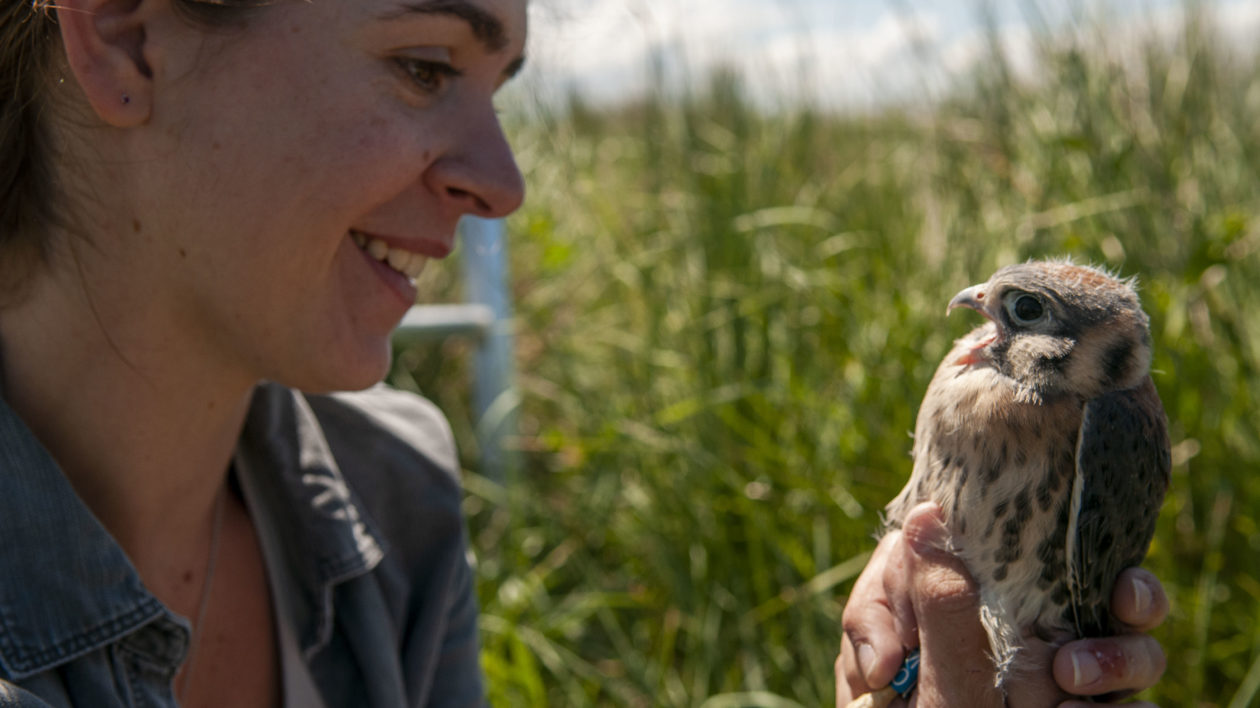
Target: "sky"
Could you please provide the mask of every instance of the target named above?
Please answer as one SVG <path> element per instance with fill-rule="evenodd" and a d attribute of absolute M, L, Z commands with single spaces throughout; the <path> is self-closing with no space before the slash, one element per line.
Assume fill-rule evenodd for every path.
<path fill-rule="evenodd" d="M 572 89 L 595 105 L 623 102 L 661 86 L 676 87 L 702 78 L 715 66 L 739 69 L 754 97 L 775 106 L 802 96 L 823 107 L 859 109 L 938 96 L 981 55 L 985 42 L 980 8 L 987 6 L 1004 48 L 1018 70 L 1032 70 L 1031 38 L 1037 29 L 1048 26 L 1061 32 L 1084 26 L 1072 19 L 1102 12 L 1108 25 L 1107 42 L 1118 46 L 1134 36 L 1153 32 L 1172 37 L 1181 17 L 1182 0 L 852 0 L 531 0 L 531 35 L 522 89 L 541 101 L 563 100 Z M 1227 37 L 1242 47 L 1251 47 L 1260 32 L 1260 3 L 1253 0 L 1215 0 L 1211 5 Z"/>

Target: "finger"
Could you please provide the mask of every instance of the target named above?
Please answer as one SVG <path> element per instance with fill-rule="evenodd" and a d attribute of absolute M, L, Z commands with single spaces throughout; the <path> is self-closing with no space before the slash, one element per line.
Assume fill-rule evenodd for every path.
<path fill-rule="evenodd" d="M 844 706 L 855 697 L 870 691 L 871 687 L 867 684 L 858 663 L 854 646 L 847 634 L 842 637 L 842 649 L 836 660 L 835 666 L 836 688 L 836 706 Z"/>
<path fill-rule="evenodd" d="M 853 655 L 854 649 L 847 635 L 842 635 L 842 648 L 835 661 L 834 669 L 836 692 L 836 706 L 844 706 L 856 696 L 866 689 L 859 670 L 855 669 Z M 864 685 L 853 685 L 856 683 Z"/>
<path fill-rule="evenodd" d="M 1147 635 L 1135 634 L 1101 639 L 1078 640 L 1065 645 L 1055 654 L 1053 671 L 1056 682 L 1063 690 L 1075 695 L 1093 696 L 1126 691 L 1139 691 L 1148 688 L 1158 680 L 1166 668 L 1166 659 L 1160 644 Z"/>
<path fill-rule="evenodd" d="M 884 580 L 889 558 L 898 542 L 900 534 L 889 534 L 880 543 L 863 573 L 855 584 L 842 616 L 842 621 L 845 634 L 841 656 L 837 663 L 837 672 L 843 671 L 844 678 L 857 694 L 886 685 L 892 680 L 900 666 L 904 653 L 903 644 L 899 637 L 897 623 L 884 589 Z"/>
<path fill-rule="evenodd" d="M 904 702 L 892 687 L 886 687 L 861 696 L 844 706 L 844 708 L 885 708 L 904 707 Z"/>
<path fill-rule="evenodd" d="M 1152 573 L 1140 568 L 1130 568 L 1122 572 L 1118 577 L 1114 586 L 1112 596 L 1112 611 L 1116 617 L 1137 631 L 1147 631 L 1161 624 L 1165 619 L 1169 611 L 1169 601 L 1161 583 Z"/>
<path fill-rule="evenodd" d="M 848 708 L 905 708 L 905 701 L 895 696 L 891 702 L 885 702 L 888 696 L 876 696 L 879 692 L 889 688 L 878 689 L 865 685 L 854 662 L 854 650 L 846 635 L 843 640 L 844 647 L 836 663 L 836 706 Z M 851 681 L 849 676 L 855 677 Z"/>
<path fill-rule="evenodd" d="M 907 554 L 910 553 L 903 533 L 899 531 L 892 539 L 881 577 L 883 594 L 892 616 L 894 631 L 902 649 L 918 647 L 918 624 L 912 601 L 910 589 L 911 578 L 907 563 Z"/>
<path fill-rule="evenodd" d="M 1076 700 L 1070 700 L 1059 704 L 1058 708 L 1097 708 L 1099 703 L 1089 703 Z M 1124 704 L 1124 708 L 1159 708 L 1155 704 L 1143 701 L 1139 702 L 1128 703 Z"/>

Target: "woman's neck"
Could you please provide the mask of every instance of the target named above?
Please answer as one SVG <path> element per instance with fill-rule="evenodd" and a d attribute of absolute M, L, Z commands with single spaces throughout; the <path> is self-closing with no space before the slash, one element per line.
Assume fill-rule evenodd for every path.
<path fill-rule="evenodd" d="M 181 338 L 178 322 L 159 302 L 93 301 L 76 280 L 49 273 L 32 283 L 29 297 L 0 312 L 5 398 L 56 459 L 76 491 L 142 571 L 147 564 L 165 565 L 168 560 L 202 544 L 216 496 L 223 486 L 254 383 L 244 376 L 235 376 L 206 360 L 205 348 Z"/>

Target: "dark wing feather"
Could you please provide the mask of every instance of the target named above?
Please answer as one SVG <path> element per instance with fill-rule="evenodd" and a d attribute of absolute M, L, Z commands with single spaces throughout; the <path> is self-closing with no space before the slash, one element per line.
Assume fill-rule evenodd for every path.
<path fill-rule="evenodd" d="M 1085 406 L 1077 457 L 1077 474 L 1081 486 L 1075 538 L 1068 563 L 1072 573 L 1071 587 L 1073 617 L 1079 636 L 1105 636 L 1114 632 L 1109 611 L 1110 591 L 1119 572 L 1140 563 L 1146 554 L 1170 476 L 1171 460 L 1166 421 L 1160 400 L 1149 376 L 1135 388 L 1109 393 L 1089 401 Z"/>

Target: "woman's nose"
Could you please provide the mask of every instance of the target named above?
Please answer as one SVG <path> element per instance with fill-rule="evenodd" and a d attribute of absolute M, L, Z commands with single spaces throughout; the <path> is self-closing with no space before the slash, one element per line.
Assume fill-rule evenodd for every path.
<path fill-rule="evenodd" d="M 485 116 L 463 126 L 455 148 L 432 165 L 429 171 L 431 186 L 444 199 L 454 200 L 463 213 L 489 218 L 504 217 L 517 209 L 524 200 L 524 181 L 496 114 L 492 110 Z"/>

